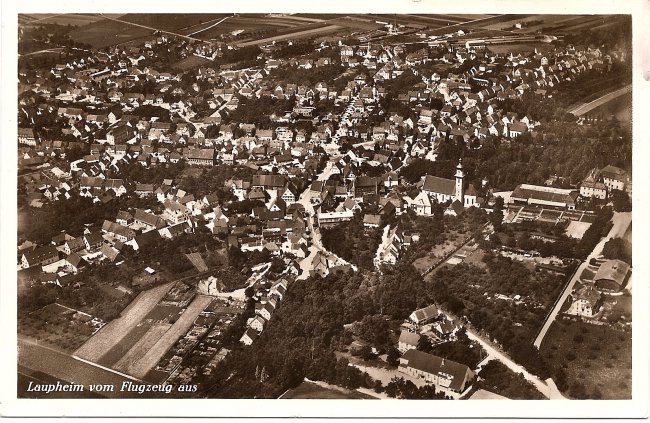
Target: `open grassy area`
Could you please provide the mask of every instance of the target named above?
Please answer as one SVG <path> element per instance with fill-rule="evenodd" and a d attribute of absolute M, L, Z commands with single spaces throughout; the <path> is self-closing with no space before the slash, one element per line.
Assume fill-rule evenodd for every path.
<path fill-rule="evenodd" d="M 326 388 L 309 381 L 304 381 L 297 387 L 288 391 L 281 399 L 371 399 L 371 397 L 358 392 L 340 388 L 342 390 Z"/>
<path fill-rule="evenodd" d="M 32 25 L 37 26 L 43 24 L 53 24 L 77 26 L 81 26 L 104 19 L 100 16 L 89 14 L 31 14 L 27 15 L 19 15 L 19 24 Z"/>
<path fill-rule="evenodd" d="M 540 348 L 541 354 L 563 367 L 567 377 L 567 387 L 563 393 L 572 398 L 630 399 L 632 370 L 631 363 L 631 333 L 613 329 L 607 326 L 599 326 L 586 323 L 566 320 L 561 320 L 553 323 Z"/>
<path fill-rule="evenodd" d="M 178 62 L 173 65 L 173 68 L 182 71 L 186 71 L 197 67 L 204 66 L 209 66 L 213 65 L 213 61 L 199 56 L 192 55 L 185 58 Z"/>
<path fill-rule="evenodd" d="M 105 19 L 76 29 L 70 32 L 70 38 L 78 42 L 87 43 L 96 48 L 102 48 L 113 45 L 127 42 L 135 39 L 152 35 L 152 31 L 126 23 Z"/>
<path fill-rule="evenodd" d="M 456 232 L 451 232 L 446 241 L 440 244 L 436 245 L 424 256 L 414 260 L 413 265 L 418 272 L 423 272 L 430 268 L 435 263 L 455 249 L 458 248 L 466 237 L 466 235 Z"/>

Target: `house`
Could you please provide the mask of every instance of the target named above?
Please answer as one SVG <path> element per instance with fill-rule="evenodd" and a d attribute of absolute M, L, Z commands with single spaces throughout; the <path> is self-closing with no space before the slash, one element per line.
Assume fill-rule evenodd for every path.
<path fill-rule="evenodd" d="M 325 254 L 319 250 L 316 253 L 311 263 L 312 267 L 314 273 L 320 275 L 318 276 L 324 277 L 328 274 L 329 270 L 329 262 Z"/>
<path fill-rule="evenodd" d="M 88 264 L 85 260 L 84 260 L 76 253 L 72 253 L 67 256 L 65 260 L 65 264 L 69 271 L 76 273 Z"/>
<path fill-rule="evenodd" d="M 429 195 L 423 191 L 421 191 L 413 198 L 407 196 L 403 197 L 407 204 L 406 203 L 407 208 L 414 210 L 417 215 L 422 216 L 432 216 L 432 204 Z"/>
<path fill-rule="evenodd" d="M 363 198 L 364 195 L 369 194 L 378 194 L 379 179 L 375 177 L 364 176 L 360 176 L 354 180 L 354 185 L 353 189 L 355 198 Z"/>
<path fill-rule="evenodd" d="M 256 317 L 252 319 L 248 326 L 253 329 L 260 333 L 262 332 L 266 323 L 266 321 L 262 316 L 258 315 Z"/>
<path fill-rule="evenodd" d="M 602 291 L 609 292 L 618 292 L 624 287 L 631 273 L 629 265 L 621 260 L 607 260 L 601 264 L 594 278 L 595 287 Z"/>
<path fill-rule="evenodd" d="M 186 222 L 182 222 L 177 224 L 166 227 L 158 230 L 159 233 L 163 238 L 172 239 L 184 233 L 188 233 L 191 229 L 190 225 Z"/>
<path fill-rule="evenodd" d="M 83 239 L 84 241 L 85 247 L 88 252 L 94 251 L 100 248 L 104 242 L 104 238 L 102 237 L 101 232 L 93 232 L 95 233 L 86 234 Z"/>
<path fill-rule="evenodd" d="M 182 204 L 177 201 L 169 200 L 165 200 L 163 204 L 165 208 L 164 215 L 169 222 L 173 224 L 176 224 L 187 221 L 191 215 L 190 210 L 186 206 Z"/>
<path fill-rule="evenodd" d="M 588 318 L 590 318 L 597 314 L 600 308 L 602 294 L 592 285 L 585 285 L 570 294 L 573 301 L 566 313 Z"/>
<path fill-rule="evenodd" d="M 24 268 L 28 268 L 39 265 L 47 265 L 56 262 L 59 258 L 57 249 L 52 245 L 42 246 L 26 252 L 22 255 L 21 262 Z"/>
<path fill-rule="evenodd" d="M 608 165 L 600 170 L 600 176 L 609 190 L 617 189 L 615 190 L 624 190 L 625 186 L 629 179 L 627 172 L 615 166 Z"/>
<path fill-rule="evenodd" d="M 260 316 L 267 321 L 270 320 L 275 309 L 275 307 L 269 302 L 268 302 L 262 306 L 258 312 L 259 316 Z"/>
<path fill-rule="evenodd" d="M 439 318 L 442 314 L 438 308 L 434 305 L 430 305 L 424 308 L 416 310 L 410 314 L 409 319 L 413 324 L 420 326 L 431 322 Z"/>
<path fill-rule="evenodd" d="M 460 393 L 464 391 L 468 383 L 474 378 L 474 374 L 466 365 L 433 355 L 419 351 L 415 349 L 410 349 L 399 359 L 400 363 L 398 369 L 398 371 L 434 384 L 437 389 L 450 393 Z"/>
<path fill-rule="evenodd" d="M 250 328 L 245 331 L 244 335 L 240 338 L 240 342 L 247 346 L 249 346 L 256 341 L 259 337 L 259 332 L 251 328 Z"/>
<path fill-rule="evenodd" d="M 163 218 L 154 214 L 150 213 L 140 209 L 136 209 L 134 216 L 134 221 L 139 224 L 143 226 L 145 231 L 150 231 L 156 229 L 160 229 L 166 226 L 165 222 Z"/>
<path fill-rule="evenodd" d="M 409 350 L 413 349 L 417 349 L 418 344 L 420 340 L 420 335 L 416 333 L 404 330 L 402 330 L 398 342 L 398 351 L 403 354 Z"/>
<path fill-rule="evenodd" d="M 120 210 L 117 215 L 116 217 L 116 221 L 117 223 L 122 225 L 127 226 L 133 222 L 133 217 L 130 213 L 126 211 Z"/>
<path fill-rule="evenodd" d="M 193 148 L 188 150 L 187 159 L 190 164 L 208 166 L 214 165 L 215 151 L 214 149 L 207 149 Z"/>
<path fill-rule="evenodd" d="M 608 187 L 603 183 L 597 180 L 597 171 L 593 171 L 580 183 L 580 196 L 587 198 L 595 198 L 604 200 L 607 196 L 607 191 Z"/>
<path fill-rule="evenodd" d="M 528 127 L 523 123 L 518 122 L 511 124 L 508 128 L 508 133 L 507 135 L 511 138 L 515 138 L 519 136 L 528 131 Z"/>
<path fill-rule="evenodd" d="M 71 253 L 83 250 L 86 246 L 85 242 L 84 237 L 78 237 L 67 241 L 64 245 L 64 252 L 69 255 Z"/>
<path fill-rule="evenodd" d="M 375 214 L 365 214 L 364 217 L 363 222 L 364 228 L 377 228 L 380 226 L 381 222 L 381 215 Z"/>
<path fill-rule="evenodd" d="M 136 186 L 135 190 L 135 194 L 142 198 L 150 196 L 154 194 L 155 189 L 153 184 L 147 184 L 137 183 Z"/>
<path fill-rule="evenodd" d="M 18 140 L 19 144 L 22 144 L 30 146 L 36 146 L 37 142 L 35 133 L 34 128 L 24 128 L 18 127 Z"/>

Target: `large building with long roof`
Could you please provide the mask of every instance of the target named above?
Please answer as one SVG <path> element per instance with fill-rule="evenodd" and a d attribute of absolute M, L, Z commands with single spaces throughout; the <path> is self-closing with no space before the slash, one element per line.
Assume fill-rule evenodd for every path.
<path fill-rule="evenodd" d="M 561 208 L 570 210 L 574 210 L 579 192 L 574 189 L 565 189 L 543 186 L 525 184 L 521 184 L 515 188 L 509 198 L 509 203 L 515 205 L 532 205 Z"/>

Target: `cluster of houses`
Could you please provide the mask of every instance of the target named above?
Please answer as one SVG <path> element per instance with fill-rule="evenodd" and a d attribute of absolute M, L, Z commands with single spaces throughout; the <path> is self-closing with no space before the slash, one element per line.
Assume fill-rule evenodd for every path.
<path fill-rule="evenodd" d="M 466 365 L 417 350 L 421 337 L 426 336 L 433 340 L 434 344 L 445 342 L 454 342 L 456 333 L 461 326 L 452 321 L 433 304 L 424 308 L 415 310 L 404 323 L 398 342 L 398 349 L 402 355 L 399 360 L 398 371 L 433 384 L 436 389 L 453 396 L 464 392 L 474 377 L 474 372 Z"/>
<path fill-rule="evenodd" d="M 587 269 L 595 272 L 593 279 L 581 279 L 576 285 L 570 295 L 571 306 L 567 309 L 566 314 L 572 315 L 587 319 L 587 321 L 595 321 L 592 319 L 599 318 L 605 301 L 611 299 L 619 295 L 626 286 L 631 276 L 631 266 L 624 261 L 616 259 L 611 260 L 598 260 L 594 263 L 590 263 Z"/>
<path fill-rule="evenodd" d="M 256 294 L 256 298 L 260 299 L 255 305 L 255 317 L 251 317 L 247 322 L 247 328 L 239 341 L 248 346 L 255 342 L 263 331 L 265 326 L 272 317 L 274 312 L 286 294 L 287 288 L 287 280 L 281 279 L 275 283 L 264 293 L 260 289 Z"/>
<path fill-rule="evenodd" d="M 631 191 L 631 181 L 628 173 L 622 169 L 611 165 L 608 165 L 601 169 L 593 169 L 581 183 L 579 187 L 581 196 L 585 198 L 594 198 L 604 200 L 608 197 L 612 190 L 627 191 Z"/>

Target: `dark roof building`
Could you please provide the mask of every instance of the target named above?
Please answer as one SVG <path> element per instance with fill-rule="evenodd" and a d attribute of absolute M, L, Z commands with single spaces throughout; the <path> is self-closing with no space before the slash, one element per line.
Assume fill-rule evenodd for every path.
<path fill-rule="evenodd" d="M 626 263 L 620 260 L 606 260 L 599 268 L 594 278 L 595 285 L 598 289 L 606 291 L 620 291 L 624 286 L 630 274 L 630 266 Z"/>
<path fill-rule="evenodd" d="M 578 196 L 578 191 L 573 189 L 563 189 L 544 186 L 521 184 L 515 188 L 510 197 L 509 203 L 522 204 L 527 204 L 562 208 L 566 208 L 570 210 L 575 209 L 575 203 Z"/>

